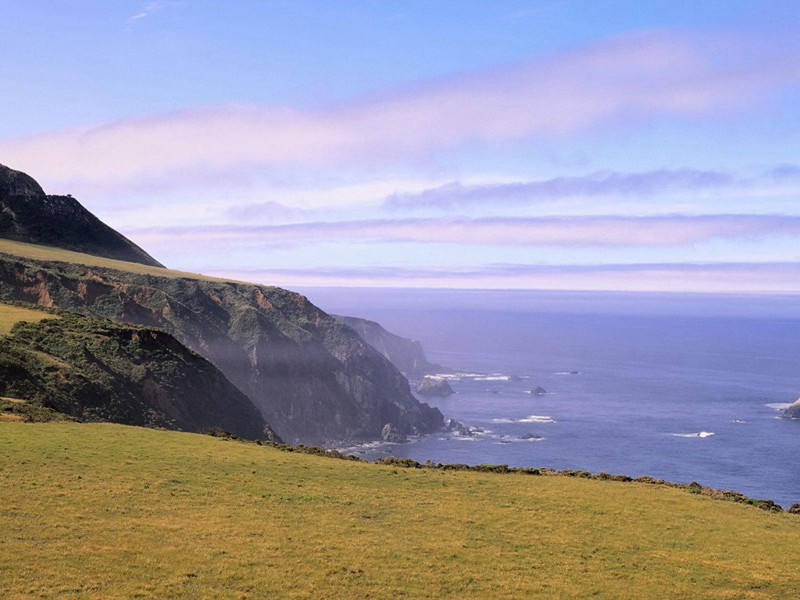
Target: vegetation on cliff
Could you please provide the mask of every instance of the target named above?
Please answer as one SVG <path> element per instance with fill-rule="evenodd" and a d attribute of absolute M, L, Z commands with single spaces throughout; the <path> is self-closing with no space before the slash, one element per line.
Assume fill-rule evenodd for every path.
<path fill-rule="evenodd" d="M 63 313 L 57 316 L 40 313 L 46 319 L 35 322 L 29 317 L 16 323 L 8 334 L 0 338 L 0 397 L 0 411 L 23 420 L 52 420 L 57 412 L 85 421 L 110 421 L 119 423 L 193 431 L 201 431 L 207 428 L 220 428 L 246 438 L 263 438 L 269 435 L 263 419 L 247 397 L 234 386 L 209 362 L 183 346 L 170 335 L 160 330 L 124 325 Z M 20 315 L 20 308 L 0 305 L 0 322 L 4 314 Z"/>

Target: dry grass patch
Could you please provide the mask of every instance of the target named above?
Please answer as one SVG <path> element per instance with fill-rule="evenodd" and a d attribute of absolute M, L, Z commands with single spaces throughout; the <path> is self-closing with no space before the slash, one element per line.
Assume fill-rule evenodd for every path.
<path fill-rule="evenodd" d="M 34 310 L 12 305 L 0 304 L 0 336 L 9 334 L 13 326 L 19 322 L 31 322 L 35 323 L 48 318 L 58 318 L 57 316 L 40 310 Z"/>
<path fill-rule="evenodd" d="M 144 275 L 175 278 L 187 278 L 208 281 L 230 281 L 228 280 L 198 274 L 145 265 L 138 263 L 130 262 L 107 258 L 66 250 L 59 248 L 32 244 L 4 239 L 0 239 L 0 253 L 40 261 L 48 261 L 74 263 L 94 267 L 102 267 Z"/>

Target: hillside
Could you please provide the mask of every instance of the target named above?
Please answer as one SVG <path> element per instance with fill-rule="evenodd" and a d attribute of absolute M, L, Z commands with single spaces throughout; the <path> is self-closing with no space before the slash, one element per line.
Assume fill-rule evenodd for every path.
<path fill-rule="evenodd" d="M 443 372 L 443 368 L 428 361 L 420 342 L 399 336 L 388 331 L 377 322 L 361 318 L 346 316 L 332 315 L 337 319 L 355 330 L 359 335 L 363 339 L 387 358 L 404 374 L 410 378 L 420 378 L 427 374 Z"/>
<path fill-rule="evenodd" d="M 171 336 L 159 330 L 120 325 L 69 314 L 54 315 L 0 305 L 0 322 L 19 321 L 0 340 L 0 397 L 14 398 L 14 402 L 5 401 L 4 412 L 24 418 L 39 414 L 41 409 L 58 412 L 84 421 L 104 421 L 191 431 L 219 428 L 247 438 L 259 439 L 269 436 L 264 420 L 246 396 L 237 389 L 209 362 L 187 349 Z"/>
<path fill-rule="evenodd" d="M 343 440 L 377 439 L 387 422 L 406 434 L 433 432 L 443 427 L 443 418 L 439 411 L 415 399 L 400 371 L 350 329 L 311 304 L 305 297 L 279 288 L 204 277 L 15 242 L 0 243 L 0 256 L 0 301 L 21 301 L 70 311 L 119 322 L 161 328 L 210 361 L 257 406 L 266 420 L 285 441 L 311 443 L 336 443 Z"/>
<path fill-rule="evenodd" d="M 800 543 L 800 518 L 650 485 L 574 478 L 409 469 L 329 459 L 198 435 L 101 424 L 0 424 L 0 597 L 79 595 L 96 598 L 163 597 L 310 598 L 456 598 L 586 597 L 641 598 L 794 598 L 800 594 L 796 568 Z"/>
<path fill-rule="evenodd" d="M 49 246 L 159 267 L 159 263 L 131 241 L 103 223 L 71 196 L 48 195 L 35 180 L 26 174 L 0 164 L 0 237 L 17 241 Z"/>

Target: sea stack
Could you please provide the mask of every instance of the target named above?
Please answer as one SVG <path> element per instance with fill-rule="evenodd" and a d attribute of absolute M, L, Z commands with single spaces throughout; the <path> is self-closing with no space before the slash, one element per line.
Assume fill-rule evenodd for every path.
<path fill-rule="evenodd" d="M 435 377 L 425 376 L 416 389 L 417 393 L 426 396 L 436 396 L 445 397 L 453 394 L 454 392 L 449 384 L 445 379 Z"/>

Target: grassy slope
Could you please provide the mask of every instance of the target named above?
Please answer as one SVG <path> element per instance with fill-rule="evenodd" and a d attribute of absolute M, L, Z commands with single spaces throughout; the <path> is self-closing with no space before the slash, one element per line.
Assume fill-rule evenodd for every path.
<path fill-rule="evenodd" d="M 4 304 L 0 304 L 0 336 L 7 335 L 15 324 L 22 321 L 36 323 L 47 318 L 58 318 L 58 317 L 43 311 L 27 309 L 22 307 Z"/>
<path fill-rule="evenodd" d="M 417 598 L 450 596 L 482 598 L 540 596 L 784 598 L 800 596 L 797 565 L 800 554 L 800 518 L 695 496 L 681 491 L 639 484 L 566 478 L 400 469 L 296 454 L 204 436 L 103 424 L 0 424 L 0 597 L 75 595 L 86 597 L 214 597 Z"/>
<path fill-rule="evenodd" d="M 112 259 L 51 247 L 19 242 L 0 238 L 0 253 L 27 258 L 34 260 L 75 263 L 89 266 L 110 268 L 142 275 L 151 275 L 163 277 L 186 278 L 197 279 L 207 281 L 226 281 L 223 279 L 197 274 L 173 270 L 130 262 Z"/>

